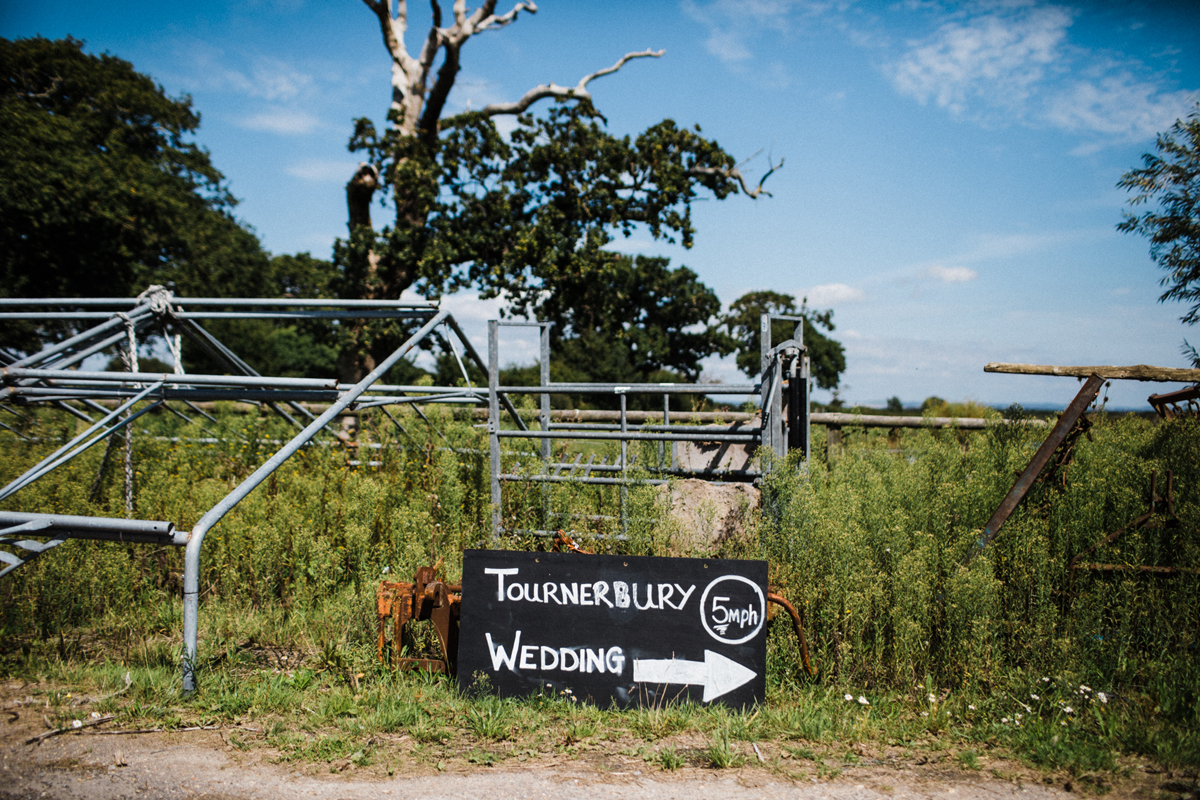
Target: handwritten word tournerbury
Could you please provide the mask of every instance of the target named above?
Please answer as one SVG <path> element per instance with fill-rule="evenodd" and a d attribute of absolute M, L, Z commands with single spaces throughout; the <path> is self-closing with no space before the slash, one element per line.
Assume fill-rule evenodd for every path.
<path fill-rule="evenodd" d="M 497 576 L 496 601 L 551 603 L 559 605 L 602 606 L 621 609 L 633 607 L 637 610 L 664 609 L 683 610 L 688 600 L 695 590 L 694 584 L 685 588 L 675 583 L 641 583 L 620 581 L 572 582 L 521 582 L 515 578 L 519 573 L 519 568 L 484 568 L 484 574 Z"/>

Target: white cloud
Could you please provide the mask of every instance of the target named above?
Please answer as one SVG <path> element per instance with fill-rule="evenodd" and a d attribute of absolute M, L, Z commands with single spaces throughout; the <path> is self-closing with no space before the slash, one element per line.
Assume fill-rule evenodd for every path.
<path fill-rule="evenodd" d="M 336 183 L 345 184 L 354 173 L 358 166 L 357 162 L 341 159 L 307 159 L 294 163 L 285 168 L 285 172 L 289 175 L 307 181 L 322 183 Z"/>
<path fill-rule="evenodd" d="M 941 265 L 935 265 L 926 269 L 922 275 L 926 278 L 937 282 L 948 283 L 963 283 L 972 281 L 978 278 L 978 271 L 965 267 L 948 267 Z"/>
<path fill-rule="evenodd" d="M 841 283 L 831 283 L 812 287 L 801 295 L 811 306 L 824 307 L 840 304 L 859 302 L 866 299 L 866 295 L 863 290 Z"/>
<path fill-rule="evenodd" d="M 1186 115 L 1197 92 L 1168 88 L 1166 74 L 1157 73 L 1137 59 L 1094 51 L 1071 40 L 1070 31 L 1078 10 L 1055 6 L 1015 3 L 1002 5 L 973 18 L 946 21 L 929 37 L 910 43 L 908 51 L 884 66 L 897 91 L 924 104 L 932 103 L 955 116 L 988 125 L 1017 123 L 1035 127 L 1049 127 L 1090 138 L 1071 153 L 1086 156 L 1114 143 L 1142 141 L 1169 127 L 1174 120 Z"/>
<path fill-rule="evenodd" d="M 239 126 L 252 130 L 287 135 L 303 135 L 311 132 L 321 126 L 318 118 L 304 111 L 284 109 L 271 109 L 238 120 Z"/>
<path fill-rule="evenodd" d="M 1162 92 L 1157 84 L 1137 78 L 1127 70 L 1121 70 L 1096 80 L 1083 80 L 1074 83 L 1050 99 L 1046 111 L 1047 121 L 1066 131 L 1099 135 L 1123 141 L 1138 141 L 1153 137 L 1170 126 L 1175 120 L 1186 116 L 1196 98 L 1196 93 L 1187 91 Z"/>
<path fill-rule="evenodd" d="M 980 16 L 966 23 L 952 22 L 943 25 L 927 42 L 917 45 L 889 68 L 896 89 L 924 104 L 931 101 L 957 115 L 976 115 L 980 103 L 1011 111 L 1020 109 L 1046 75 L 1047 67 L 1062 59 L 1062 49 L 1073 15 L 1063 8 L 1044 7 L 1007 15 L 996 13 Z"/>

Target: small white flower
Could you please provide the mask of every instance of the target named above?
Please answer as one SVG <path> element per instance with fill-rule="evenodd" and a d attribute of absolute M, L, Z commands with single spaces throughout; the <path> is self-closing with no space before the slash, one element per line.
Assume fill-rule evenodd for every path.
<path fill-rule="evenodd" d="M 1068 714 L 1074 713 L 1073 712 L 1073 708 L 1070 706 L 1063 706 L 1063 711 Z"/>
<path fill-rule="evenodd" d="M 1081 684 L 1079 690 L 1081 694 L 1092 692 L 1091 688 L 1085 685 Z"/>
<path fill-rule="evenodd" d="M 934 694 L 931 693 L 927 695 L 927 699 L 930 703 L 934 703 L 936 700 L 936 698 Z"/>
<path fill-rule="evenodd" d="M 99 719 L 102 715 L 98 712 L 93 711 L 89 716 L 93 719 Z"/>
<path fill-rule="evenodd" d="M 81 720 L 76 719 L 72 721 L 72 727 L 77 729 L 82 727 L 83 724 Z"/>
<path fill-rule="evenodd" d="M 929 716 L 928 712 L 924 711 L 922 711 L 921 714 L 922 717 L 927 717 Z"/>
<path fill-rule="evenodd" d="M 1049 677 L 1043 677 L 1042 680 L 1042 682 L 1047 683 L 1051 682 Z"/>
<path fill-rule="evenodd" d="M 852 694 L 845 694 L 844 696 L 844 700 L 848 702 L 855 700 Z"/>
<path fill-rule="evenodd" d="M 1004 717 L 1000 720 L 1003 724 L 1007 724 L 1010 721 L 1008 717 Z"/>
<path fill-rule="evenodd" d="M 1063 726 L 1067 726 L 1067 722 L 1064 720 L 1062 721 L 1060 721 L 1060 725 Z"/>
<path fill-rule="evenodd" d="M 1038 695 L 1036 694 L 1031 694 L 1030 697 L 1034 700 L 1036 701 L 1040 699 Z"/>
<path fill-rule="evenodd" d="M 1108 704 L 1108 695 L 1103 692 L 1097 692 L 1097 696 L 1103 704 Z"/>
<path fill-rule="evenodd" d="M 868 699 L 860 695 L 857 700 L 858 703 L 865 706 L 870 705 Z"/>
<path fill-rule="evenodd" d="M 1018 720 L 1022 719 L 1022 715 L 1018 713 L 1016 714 L 1015 715 L 1015 719 Z"/>
<path fill-rule="evenodd" d="M 971 704 L 967 707 L 970 708 L 968 709 L 973 711 L 976 710 L 976 706 L 975 706 L 972 704 Z"/>

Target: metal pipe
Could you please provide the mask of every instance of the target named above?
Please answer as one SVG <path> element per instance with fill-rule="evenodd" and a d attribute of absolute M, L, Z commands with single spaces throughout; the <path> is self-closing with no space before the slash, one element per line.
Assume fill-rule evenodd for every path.
<path fill-rule="evenodd" d="M 173 536 L 175 532 L 175 523 L 164 521 L 153 521 L 58 514 L 53 514 L 0 511 L 0 526 L 14 525 L 44 521 L 48 523 L 48 529 L 55 532 L 62 530 L 70 531 L 75 538 L 88 538 L 80 534 L 93 533 L 107 533 L 116 535 L 137 534 L 156 537 L 156 541 Z"/>
<path fill-rule="evenodd" d="M 545 438 L 620 441 L 685 441 L 708 442 L 755 443 L 760 441 L 759 434 L 704 434 L 658 433 L 587 431 L 512 431 L 507 430 L 496 432 L 500 438 Z"/>
<path fill-rule="evenodd" d="M 370 373 L 240 484 L 197 522 L 188 538 L 185 554 L 184 591 L 184 627 L 185 651 L 182 668 L 184 693 L 192 693 L 196 688 L 195 672 L 197 649 L 200 552 L 205 534 L 265 479 L 378 380 L 445 318 L 450 314 L 442 309 Z"/>
<path fill-rule="evenodd" d="M 658 394 L 662 393 L 677 394 L 747 395 L 757 393 L 759 389 L 759 384 L 650 384 L 574 383 L 553 383 L 543 386 L 499 386 L 498 391 L 510 394 L 539 394 L 547 392 L 554 394 Z"/>

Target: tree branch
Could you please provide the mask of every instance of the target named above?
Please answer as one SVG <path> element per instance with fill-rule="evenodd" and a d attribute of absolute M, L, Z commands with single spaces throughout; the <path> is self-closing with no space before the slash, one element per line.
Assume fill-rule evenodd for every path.
<path fill-rule="evenodd" d="M 531 14 L 537 14 L 538 8 L 534 2 L 518 2 L 510 11 L 500 16 L 490 15 L 486 18 L 482 19 L 475 27 L 475 32 L 491 29 L 497 29 L 506 26 L 516 20 L 519 11 L 524 10 Z"/>
<path fill-rule="evenodd" d="M 492 104 L 483 108 L 480 113 L 486 116 L 524 113 L 531 105 L 539 100 L 551 97 L 562 99 L 592 99 L 586 87 L 592 80 L 616 72 L 627 62 L 636 58 L 653 57 L 658 58 L 664 54 L 665 50 L 654 51 L 648 50 L 626 54 L 611 67 L 597 71 L 585 76 L 573 87 L 564 87 L 553 83 L 540 85 L 528 91 L 517 102 Z"/>
<path fill-rule="evenodd" d="M 738 167 L 747 163 L 759 154 L 756 153 L 739 165 L 731 168 L 707 167 L 693 167 L 689 169 L 688 174 L 693 176 L 704 177 L 715 176 L 737 181 L 743 193 L 752 199 L 756 199 L 759 195 L 774 196 L 763 188 L 766 180 L 778 169 L 784 165 L 784 158 L 777 164 L 772 164 L 769 169 L 762 177 L 754 189 L 749 188 L 743 175 Z"/>

